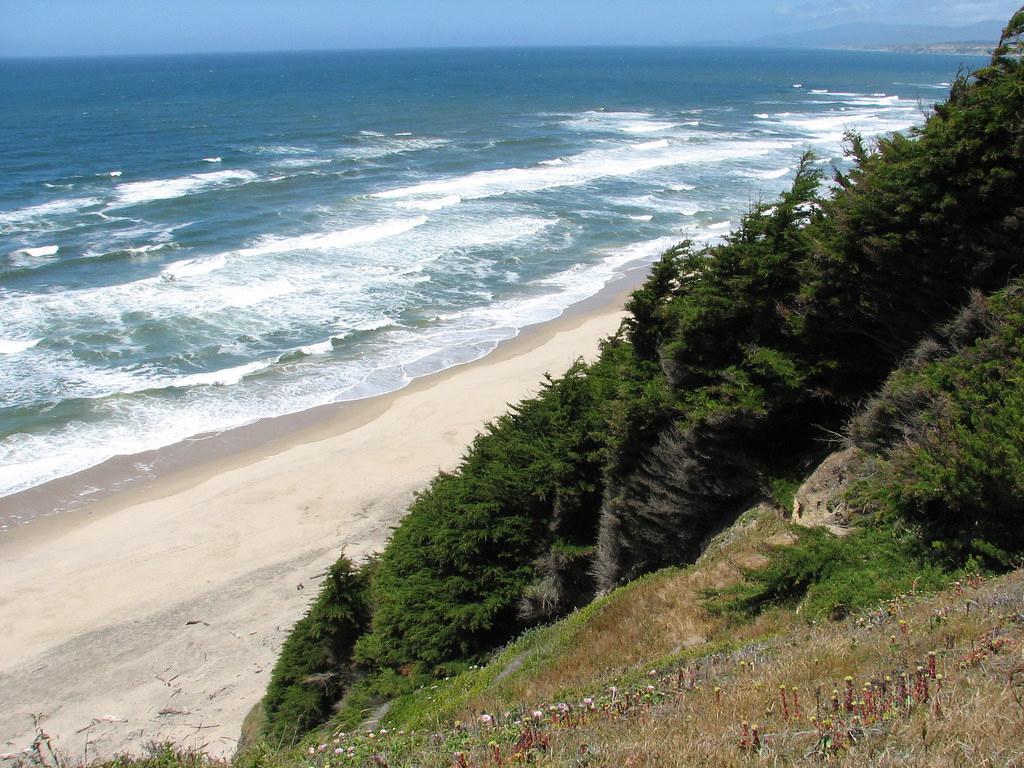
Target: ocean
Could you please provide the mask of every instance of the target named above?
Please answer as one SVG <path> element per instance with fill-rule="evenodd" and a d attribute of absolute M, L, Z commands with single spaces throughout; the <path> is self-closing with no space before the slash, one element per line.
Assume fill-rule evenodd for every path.
<path fill-rule="evenodd" d="M 0 60 L 0 497 L 103 463 L 268 418 L 395 390 L 422 376 L 481 357 L 529 325 L 553 319 L 634 265 L 648 263 L 677 241 L 716 242 L 755 204 L 787 188 L 801 153 L 812 149 L 824 169 L 841 164 L 844 131 L 872 136 L 918 125 L 965 63 L 964 57 L 859 52 L 638 48 L 406 51 Z M 17 508 L 0 510 L 0 530 L 19 522 Z M 132 470 L 143 477 L 151 469 L 140 460 Z"/>

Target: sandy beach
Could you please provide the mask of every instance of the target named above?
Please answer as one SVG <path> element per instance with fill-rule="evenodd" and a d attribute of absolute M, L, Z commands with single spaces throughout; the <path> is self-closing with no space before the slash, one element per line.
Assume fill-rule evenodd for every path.
<path fill-rule="evenodd" d="M 440 469 L 454 468 L 471 438 L 509 404 L 535 392 L 544 373 L 561 374 L 578 356 L 593 359 L 600 339 L 614 332 L 622 318 L 621 306 L 635 275 L 553 322 L 530 328 L 483 359 L 416 381 L 398 393 L 320 410 L 299 427 L 99 500 L 82 509 L 34 521 L 0 535 L 0 752 L 16 752 L 32 743 L 34 714 L 58 747 L 75 761 L 123 750 L 140 751 L 150 742 L 167 740 L 222 756 L 233 753 L 243 718 L 262 695 L 282 640 L 317 592 L 320 574 L 343 548 L 355 560 L 382 546 L 413 495 Z"/>

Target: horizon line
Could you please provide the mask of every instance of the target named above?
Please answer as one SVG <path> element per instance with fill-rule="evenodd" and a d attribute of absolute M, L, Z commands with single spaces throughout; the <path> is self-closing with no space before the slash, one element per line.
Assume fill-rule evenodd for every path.
<path fill-rule="evenodd" d="M 191 50 L 152 52 L 37 54 L 8 54 L 0 52 L 0 61 L 159 58 L 199 56 L 291 55 L 334 53 L 373 53 L 545 50 L 642 49 L 729 48 L 744 47 L 763 50 L 790 51 L 845 51 L 853 53 L 900 53 L 879 48 L 843 46 L 783 45 L 754 41 L 737 41 L 710 40 L 669 43 L 585 43 L 446 45 L 357 47 L 347 48 L 321 48 L 206 50 Z M 989 41 L 977 40 L 941 41 L 921 45 L 989 45 Z M 933 55 L 981 55 L 975 54 L 937 53 Z"/>

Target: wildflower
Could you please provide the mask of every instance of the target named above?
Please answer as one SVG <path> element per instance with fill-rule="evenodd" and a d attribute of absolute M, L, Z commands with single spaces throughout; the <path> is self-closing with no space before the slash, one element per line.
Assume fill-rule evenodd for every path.
<path fill-rule="evenodd" d="M 479 718 L 480 723 L 484 725 L 491 725 L 493 721 L 492 715 L 486 714 L 482 714 Z"/>
<path fill-rule="evenodd" d="M 322 752 L 326 750 L 328 745 L 326 744 L 320 744 L 318 747 L 318 751 Z"/>
<path fill-rule="evenodd" d="M 544 715 L 542 711 L 538 710 L 534 710 L 532 713 L 533 718 L 538 720 L 542 719 Z"/>
<path fill-rule="evenodd" d="M 339 755 L 340 755 L 344 754 L 345 750 L 344 749 L 340 747 L 336 747 L 334 750 L 334 754 Z"/>
<path fill-rule="evenodd" d="M 311 756 L 315 755 L 316 751 L 315 747 L 311 746 L 307 749 L 307 754 Z"/>

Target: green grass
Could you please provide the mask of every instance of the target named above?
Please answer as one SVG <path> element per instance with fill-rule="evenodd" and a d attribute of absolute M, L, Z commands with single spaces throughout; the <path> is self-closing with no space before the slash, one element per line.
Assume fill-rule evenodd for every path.
<path fill-rule="evenodd" d="M 793 545 L 772 550 L 767 565 L 747 571 L 744 582 L 729 588 L 708 592 L 709 608 L 713 613 L 741 618 L 752 617 L 773 606 L 798 607 L 806 619 L 841 618 L 851 611 L 859 610 L 901 593 L 940 589 L 961 572 L 952 571 L 936 558 L 915 531 L 898 526 L 867 526 L 844 537 L 838 537 L 822 529 L 802 529 L 797 532 L 798 539 Z"/>

